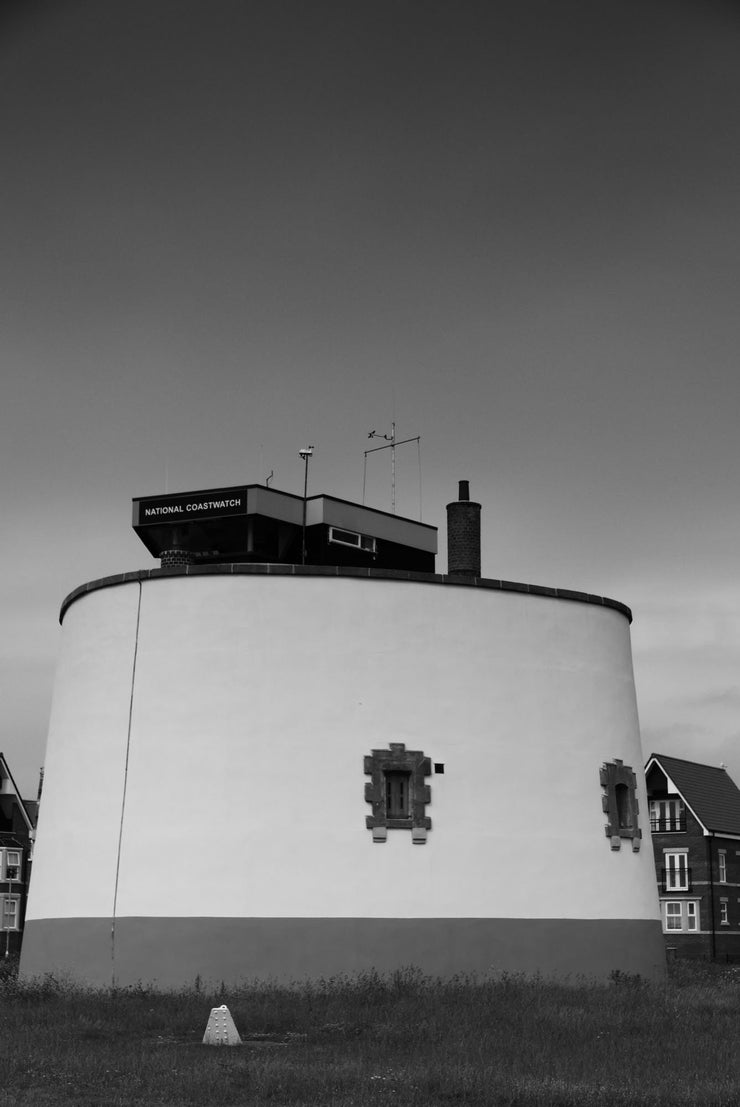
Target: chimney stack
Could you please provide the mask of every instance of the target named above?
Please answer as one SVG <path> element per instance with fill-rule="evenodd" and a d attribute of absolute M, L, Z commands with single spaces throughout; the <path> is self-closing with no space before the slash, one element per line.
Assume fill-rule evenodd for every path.
<path fill-rule="evenodd" d="M 448 557 L 448 574 L 462 575 L 472 577 L 481 577 L 481 557 L 480 520 L 481 504 L 469 500 L 469 482 L 462 479 L 459 483 L 459 499 L 447 504 Z"/>

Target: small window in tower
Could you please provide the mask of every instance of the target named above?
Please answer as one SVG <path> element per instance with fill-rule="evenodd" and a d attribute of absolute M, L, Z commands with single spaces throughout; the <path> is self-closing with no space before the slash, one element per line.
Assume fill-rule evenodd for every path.
<path fill-rule="evenodd" d="M 605 827 L 606 835 L 610 840 L 612 850 L 620 850 L 622 839 L 630 838 L 633 852 L 639 851 L 642 834 L 638 824 L 639 809 L 636 792 L 637 782 L 636 775 L 630 766 L 625 765 L 620 758 L 606 763 L 600 769 L 600 783 L 603 790 L 602 799 L 602 809 L 609 819 Z"/>
<path fill-rule="evenodd" d="M 389 831 L 403 830 L 411 831 L 413 844 L 423 844 L 432 825 L 430 817 L 426 815 L 426 806 L 431 802 L 431 789 L 424 779 L 432 774 L 432 761 L 421 751 L 407 750 L 404 743 L 391 743 L 388 749 L 377 749 L 364 759 L 364 773 L 372 779 L 365 785 L 365 801 L 372 805 L 372 814 L 366 817 L 366 827 L 373 832 L 373 842 L 385 842 Z"/>
<path fill-rule="evenodd" d="M 620 830 L 632 828 L 633 823 L 633 818 L 631 808 L 631 799 L 629 787 L 624 783 L 617 783 L 615 786 L 615 795 L 618 819 L 618 823 Z"/>
<path fill-rule="evenodd" d="M 410 816 L 410 805 L 411 773 L 402 771 L 389 771 L 385 774 L 386 800 L 386 809 L 387 817 L 393 819 L 404 819 Z"/>

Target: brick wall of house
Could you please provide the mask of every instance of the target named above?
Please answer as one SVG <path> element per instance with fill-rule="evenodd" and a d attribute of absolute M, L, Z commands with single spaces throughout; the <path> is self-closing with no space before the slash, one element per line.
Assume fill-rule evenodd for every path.
<path fill-rule="evenodd" d="M 680 931 L 664 933 L 669 956 L 708 958 L 713 956 L 719 960 L 740 960 L 740 841 L 719 836 L 706 837 L 694 816 L 686 810 L 686 831 L 653 832 L 652 836 L 660 900 L 697 901 L 699 913 L 698 931 L 691 933 Z M 688 891 L 671 893 L 663 888 L 663 870 L 665 866 L 665 850 L 687 849 L 690 884 Z M 726 882 L 720 882 L 719 850 L 724 850 L 726 858 Z M 727 924 L 723 923 L 721 907 L 723 901 L 727 903 Z"/>

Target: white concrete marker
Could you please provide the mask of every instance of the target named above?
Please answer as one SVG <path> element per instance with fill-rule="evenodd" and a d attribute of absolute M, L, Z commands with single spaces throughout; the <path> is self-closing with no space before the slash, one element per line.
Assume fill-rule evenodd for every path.
<path fill-rule="evenodd" d="M 203 1040 L 203 1044 L 214 1045 L 234 1045 L 243 1044 L 227 1006 L 223 1005 L 211 1010 Z"/>

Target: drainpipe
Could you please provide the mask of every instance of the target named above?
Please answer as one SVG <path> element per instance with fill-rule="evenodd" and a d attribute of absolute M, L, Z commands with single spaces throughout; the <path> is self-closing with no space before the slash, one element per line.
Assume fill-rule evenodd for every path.
<path fill-rule="evenodd" d="M 713 962 L 716 958 L 715 912 L 714 897 L 713 865 L 712 862 L 712 850 L 711 846 L 713 835 L 709 834 L 707 838 L 707 852 L 709 881 L 711 938 L 710 945 L 710 958 Z"/>

